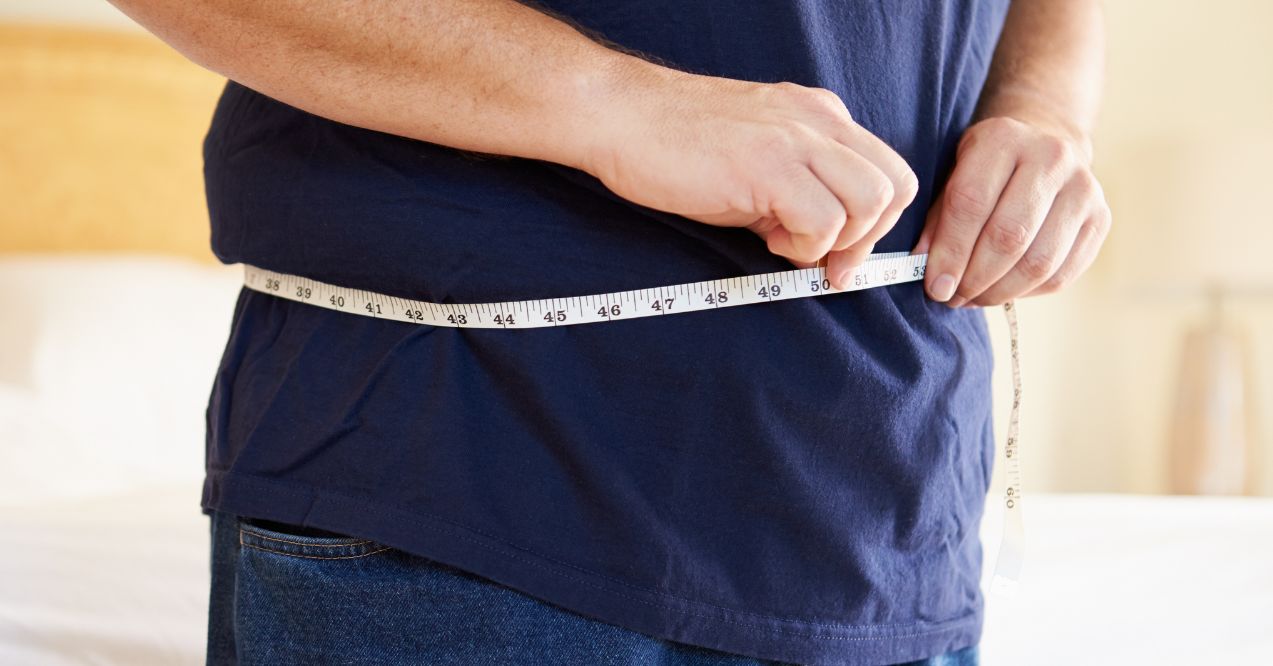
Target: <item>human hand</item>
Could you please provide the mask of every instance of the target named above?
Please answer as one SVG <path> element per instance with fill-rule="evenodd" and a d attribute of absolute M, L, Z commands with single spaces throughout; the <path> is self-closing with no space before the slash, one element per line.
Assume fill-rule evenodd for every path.
<path fill-rule="evenodd" d="M 787 83 L 767 84 L 696 75 L 660 68 L 627 73 L 622 93 L 612 100 L 603 127 L 588 129 L 594 140 L 583 168 L 617 194 L 636 203 L 717 226 L 744 227 L 762 236 L 770 250 L 802 268 L 814 266 L 825 256 L 828 277 L 836 288 L 846 287 L 851 270 L 862 263 L 875 245 L 894 225 L 918 192 L 917 179 L 905 160 L 881 140 L 854 122 L 842 101 L 830 91 Z"/>
<path fill-rule="evenodd" d="M 1006 117 L 992 117 L 974 124 L 964 134 L 957 149 L 956 164 L 944 190 L 930 210 L 921 237 L 912 253 L 927 253 L 926 288 L 932 299 L 957 307 L 965 304 L 986 306 L 1002 304 L 1017 297 L 1051 293 L 1076 280 L 1092 263 L 1110 228 L 1111 214 L 1100 185 L 1090 170 L 1090 148 L 1061 125 L 1038 119 L 1024 121 Z"/>

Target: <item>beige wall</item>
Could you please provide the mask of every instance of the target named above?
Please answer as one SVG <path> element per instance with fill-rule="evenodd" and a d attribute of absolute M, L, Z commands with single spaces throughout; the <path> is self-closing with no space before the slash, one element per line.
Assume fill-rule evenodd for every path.
<path fill-rule="evenodd" d="M 138 31 L 117 32 L 77 27 L 55 27 L 16 23 L 0 23 L 0 183 L 0 252 L 93 250 L 161 252 L 214 261 L 209 246 L 209 229 L 202 183 L 201 143 L 224 79 L 193 65 L 158 40 Z"/>
<path fill-rule="evenodd" d="M 1209 318 L 1198 288 L 1230 267 L 1236 274 L 1220 282 L 1256 291 L 1228 303 L 1225 321 L 1244 330 L 1250 343 L 1260 450 L 1258 490 L 1273 495 L 1273 257 L 1273 214 L 1266 202 L 1273 191 L 1273 39 L 1273 3 L 1260 1 L 1112 0 L 1106 3 L 1109 35 L 1109 60 L 1105 107 L 1097 138 L 1097 166 L 1114 213 L 1115 225 L 1099 260 L 1070 292 L 1021 302 L 1023 361 L 1027 384 L 1023 408 L 1023 460 L 1027 490 L 1165 492 L 1174 397 L 1185 330 Z M 998 343 L 1006 336 L 1000 313 L 986 312 Z M 1006 402 L 1006 363 L 1002 362 L 997 396 Z M 998 423 L 1007 421 L 1001 404 Z"/>

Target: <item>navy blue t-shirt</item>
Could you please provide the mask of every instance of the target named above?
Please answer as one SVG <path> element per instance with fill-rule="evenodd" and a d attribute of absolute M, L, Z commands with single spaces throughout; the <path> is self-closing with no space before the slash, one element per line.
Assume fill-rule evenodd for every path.
<path fill-rule="evenodd" d="M 919 282 L 850 293 L 657 318 L 528 330 L 438 328 L 353 316 L 243 290 L 210 400 L 205 508 L 361 536 L 470 571 L 578 613 L 655 636 L 757 657 L 804 663 L 887 664 L 923 658 L 978 643 L 983 617 L 978 530 L 992 465 L 991 354 L 984 316 L 979 309 L 952 309 L 927 299 Z M 431 302 L 468 303 L 575 296 L 791 269 L 749 230 L 708 226 L 626 202 L 580 171 L 542 161 L 475 154 L 350 126 L 309 114 L 231 82 L 219 102 L 204 148 L 213 251 L 225 263 L 243 262 L 336 284 Z M 1007 0 L 922 2 L 895 0 L 550 0 L 545 6 L 618 44 L 699 74 L 830 88 L 843 99 L 855 120 L 899 151 L 920 178 L 921 194 L 875 251 L 907 251 L 916 243 L 931 198 L 952 167 L 954 146 L 973 113 L 1006 12 Z"/>

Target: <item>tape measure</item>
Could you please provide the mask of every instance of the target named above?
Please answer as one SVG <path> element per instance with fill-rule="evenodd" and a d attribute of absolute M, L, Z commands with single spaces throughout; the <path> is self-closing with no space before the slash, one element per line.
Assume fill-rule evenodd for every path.
<path fill-rule="evenodd" d="M 474 304 L 434 303 L 400 298 L 368 291 L 331 285 L 303 277 L 271 271 L 245 264 L 244 287 L 277 297 L 352 314 L 409 323 L 445 327 L 493 329 L 525 329 L 609 322 L 646 317 L 675 315 L 708 310 L 800 298 L 817 297 L 923 280 L 928 255 L 899 252 L 874 254 L 853 270 L 845 289 L 832 287 L 823 266 L 616 292 L 571 297 Z M 1022 566 L 1024 537 L 1019 442 L 1019 410 L 1021 391 L 1018 350 L 1018 324 L 1013 302 L 1004 305 L 1010 333 L 1013 397 L 1004 452 L 1006 463 L 1005 528 L 990 589 L 1003 595 L 1016 592 Z"/>

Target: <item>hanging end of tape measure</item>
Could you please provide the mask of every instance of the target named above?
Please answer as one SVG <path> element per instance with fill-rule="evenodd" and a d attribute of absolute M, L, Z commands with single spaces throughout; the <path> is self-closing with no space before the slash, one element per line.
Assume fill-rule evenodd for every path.
<path fill-rule="evenodd" d="M 1007 552 L 1001 548 L 990 584 L 990 592 L 998 597 L 1011 598 L 1018 595 L 1021 585 L 1022 560 L 1019 553 Z"/>
<path fill-rule="evenodd" d="M 991 593 L 1001 597 L 1013 597 L 1019 593 L 1024 557 L 1024 521 L 1022 513 L 1021 470 L 1019 443 L 1019 411 L 1021 395 L 1021 382 L 1018 337 L 1018 325 L 1014 301 L 1003 304 L 1010 335 L 1010 353 L 1012 368 L 1013 396 L 1004 451 L 1008 484 L 1004 495 L 1004 529 L 990 585 Z"/>
<path fill-rule="evenodd" d="M 993 575 L 990 584 L 991 593 L 1003 597 L 1012 597 L 1018 594 L 1021 582 L 1024 559 L 1024 528 L 1020 504 L 1009 510 L 1005 518 L 1005 530 L 996 559 Z"/>
<path fill-rule="evenodd" d="M 998 597 L 1005 598 L 1013 598 L 1017 596 L 1020 590 L 1021 585 L 1020 580 L 996 573 L 990 584 L 990 593 Z"/>

